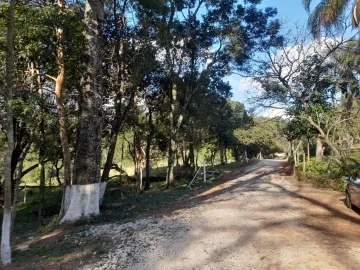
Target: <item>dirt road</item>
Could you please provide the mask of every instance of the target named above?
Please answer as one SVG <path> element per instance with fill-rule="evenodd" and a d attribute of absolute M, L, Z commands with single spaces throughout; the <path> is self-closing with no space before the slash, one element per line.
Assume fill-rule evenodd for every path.
<path fill-rule="evenodd" d="M 360 269 L 360 220 L 358 214 L 344 207 L 341 194 L 333 191 L 317 190 L 306 184 L 300 184 L 281 174 L 280 168 L 285 162 L 277 160 L 264 160 L 250 167 L 242 174 L 222 187 L 222 193 L 197 203 L 193 206 L 168 217 L 143 219 L 136 222 L 119 225 L 113 224 L 93 227 L 84 235 L 102 238 L 105 234 L 115 246 L 110 252 L 103 255 L 100 260 L 85 265 L 82 269 L 257 269 Z"/>

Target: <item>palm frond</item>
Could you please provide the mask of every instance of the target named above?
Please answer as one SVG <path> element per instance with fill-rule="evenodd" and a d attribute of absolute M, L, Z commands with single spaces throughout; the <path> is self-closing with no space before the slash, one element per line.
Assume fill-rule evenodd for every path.
<path fill-rule="evenodd" d="M 310 13 L 310 5 L 312 1 L 313 0 L 302 0 L 303 5 L 306 11 L 306 12 Z"/>
<path fill-rule="evenodd" d="M 322 27 L 327 28 L 332 27 L 330 26 L 336 25 L 340 18 L 343 14 L 348 6 L 351 0 L 323 0 L 319 3 L 318 3 L 314 10 L 310 13 L 308 23 L 310 28 L 312 32 L 315 36 L 319 36 Z M 311 3 L 311 0 L 303 0 L 304 5 L 309 2 Z M 360 3 L 360 1 L 356 0 L 356 3 Z M 354 11 L 360 10 L 360 4 L 359 8 Z M 309 8 L 309 6 L 305 6 L 305 8 Z M 359 17 L 356 18 L 360 18 L 360 15 Z"/>

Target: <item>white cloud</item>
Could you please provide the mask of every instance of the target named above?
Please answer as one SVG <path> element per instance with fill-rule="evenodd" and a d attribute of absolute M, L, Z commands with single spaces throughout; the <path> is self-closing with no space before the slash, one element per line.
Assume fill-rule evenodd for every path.
<path fill-rule="evenodd" d="M 254 90 L 256 90 L 260 89 L 260 84 L 254 81 L 253 78 L 244 78 L 239 81 L 238 86 L 235 91 L 240 92 L 246 92 Z"/>
<path fill-rule="evenodd" d="M 284 119 L 287 118 L 286 111 L 283 109 L 269 108 L 265 110 L 264 110 L 262 114 L 262 116 L 269 118 L 271 118 L 280 117 Z"/>

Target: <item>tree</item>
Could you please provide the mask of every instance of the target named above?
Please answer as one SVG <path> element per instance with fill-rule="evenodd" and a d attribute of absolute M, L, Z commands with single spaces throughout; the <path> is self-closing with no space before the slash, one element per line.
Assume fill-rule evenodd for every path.
<path fill-rule="evenodd" d="M 278 46 L 277 50 L 267 47 L 263 48 L 263 55 L 256 58 L 254 61 L 259 64 L 256 72 L 257 76 L 255 79 L 261 86 L 263 90 L 262 94 L 257 98 L 264 106 L 273 107 L 280 107 L 284 109 L 293 108 L 302 108 L 308 122 L 318 133 L 318 141 L 319 145 L 318 149 L 322 149 L 323 140 L 329 146 L 337 158 L 338 163 L 343 159 L 342 153 L 336 145 L 330 138 L 324 124 L 321 118 L 324 114 L 319 111 L 323 112 L 328 111 L 329 104 L 328 103 L 336 88 L 336 81 L 332 74 L 335 66 L 331 59 L 332 55 L 338 50 L 346 46 L 352 39 L 345 38 L 345 33 L 348 28 L 346 23 L 339 31 L 341 33 L 330 33 L 318 40 L 314 41 L 308 45 L 304 45 L 309 35 L 305 32 L 295 35 L 295 39 L 285 39 L 283 43 Z"/>
<path fill-rule="evenodd" d="M 66 211 L 69 204 L 68 200 L 70 199 L 69 188 L 71 184 L 71 161 L 70 148 L 68 138 L 68 123 L 63 98 L 63 89 L 65 76 L 64 43 L 64 32 L 63 25 L 60 24 L 56 29 L 57 43 L 57 52 L 58 74 L 55 83 L 55 91 L 57 108 L 59 113 L 59 131 L 61 143 L 63 159 L 64 175 L 64 190 L 63 195 L 62 206 L 60 212 L 60 218 L 62 218 Z M 59 0 L 57 1 L 59 17 L 63 15 L 66 4 L 65 0 Z"/>
<path fill-rule="evenodd" d="M 323 0 L 316 5 L 314 9 L 310 14 L 308 23 L 311 30 L 314 36 L 319 36 L 321 31 L 321 27 L 328 29 L 332 26 L 339 24 L 340 18 L 348 8 L 352 1 L 353 5 L 352 15 L 353 25 L 359 27 L 360 15 L 360 0 Z M 310 12 L 310 6 L 313 1 L 311 0 L 302 0 L 305 8 L 307 12 Z"/>
<path fill-rule="evenodd" d="M 177 136 L 186 115 L 186 111 L 196 92 L 205 85 L 209 85 L 218 83 L 217 78 L 226 76 L 232 68 L 244 69 L 247 62 L 258 48 L 259 44 L 277 37 L 278 21 L 270 21 L 276 14 L 276 10 L 271 8 L 260 10 L 256 7 L 259 1 L 244 1 L 240 4 L 235 1 L 221 2 L 207 2 L 200 0 L 187 2 L 179 1 L 168 1 L 162 12 L 153 17 L 149 23 L 157 30 L 156 44 L 163 56 L 159 61 L 164 68 L 164 80 L 162 91 L 165 96 L 165 100 L 168 113 L 168 160 L 166 182 L 168 187 L 174 180 L 174 168 Z"/>
<path fill-rule="evenodd" d="M 82 217 L 86 217 L 99 214 L 99 189 L 101 162 L 101 145 L 102 123 L 102 73 L 103 26 L 104 14 L 104 3 L 100 0 L 87 0 L 85 4 L 85 18 L 84 16 L 85 27 L 84 69 L 81 84 L 79 104 L 80 109 L 79 116 L 79 124 L 77 138 L 77 143 L 74 168 L 73 183 L 71 190 L 71 197 L 69 207 L 61 221 L 70 221 Z"/>
<path fill-rule="evenodd" d="M 6 48 L 7 48 L 6 57 L 6 102 L 7 124 L 7 147 L 4 165 L 4 174 L 5 178 L 4 183 L 4 209 L 1 240 L 1 261 L 3 265 L 11 264 L 11 249 L 10 240 L 11 218 L 11 186 L 12 180 L 11 165 L 11 161 L 14 148 L 14 131 L 12 103 L 13 99 L 14 80 L 13 77 L 14 69 L 13 65 L 14 61 L 14 18 L 15 0 L 10 0 L 8 11 L 7 25 Z"/>
<path fill-rule="evenodd" d="M 276 120 L 268 118 L 258 117 L 253 117 L 252 122 L 247 125 L 242 126 L 237 128 L 234 132 L 234 136 L 238 141 L 239 146 L 242 151 L 246 150 L 248 157 L 257 157 L 261 151 L 262 156 L 269 157 L 276 152 L 284 151 L 283 135 L 280 133 L 281 129 L 284 124 L 284 120 Z"/>

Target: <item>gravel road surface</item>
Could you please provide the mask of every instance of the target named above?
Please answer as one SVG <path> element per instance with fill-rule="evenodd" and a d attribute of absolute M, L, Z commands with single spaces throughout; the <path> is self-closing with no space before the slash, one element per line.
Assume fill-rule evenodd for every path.
<path fill-rule="evenodd" d="M 92 237 L 106 237 L 111 240 L 113 248 L 107 253 L 102 255 L 99 260 L 87 263 L 83 268 L 84 270 L 103 269 L 223 269 L 360 269 L 359 215 L 345 208 L 341 200 L 341 194 L 328 191 L 317 194 L 310 192 L 315 190 L 311 187 L 299 189 L 295 182 L 282 175 L 280 169 L 285 163 L 280 160 L 263 160 L 247 168 L 245 172 L 222 186 L 222 192 L 174 214 L 160 218 L 148 218 L 125 224 L 113 224 L 94 226 L 82 234 Z M 336 211 L 346 211 L 340 214 Z"/>

